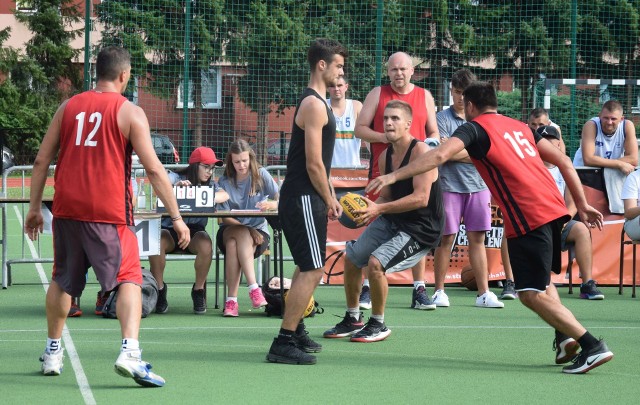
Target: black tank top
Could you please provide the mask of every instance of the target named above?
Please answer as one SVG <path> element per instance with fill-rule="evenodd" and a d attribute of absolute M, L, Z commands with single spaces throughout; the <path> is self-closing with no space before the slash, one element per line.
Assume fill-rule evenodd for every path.
<path fill-rule="evenodd" d="M 384 216 L 397 225 L 400 229 L 408 234 L 419 243 L 425 247 L 436 247 L 440 242 L 444 225 L 444 217 L 442 195 L 439 178 L 431 185 L 430 195 L 427 207 L 417 209 L 401 213 L 391 214 L 385 214 Z M 390 187 L 392 198 L 396 200 L 413 193 L 413 179 L 411 178 L 395 182 Z M 391 167 L 393 150 L 392 145 L 388 146 L 386 154 L 386 163 L 385 174 L 390 174 L 393 170 Z M 412 151 L 418 141 L 413 139 L 398 169 L 407 165 L 411 156 Z"/>
<path fill-rule="evenodd" d="M 324 98 L 319 95 L 316 91 L 310 88 L 306 88 L 303 92 L 297 104 L 294 116 L 293 127 L 287 159 L 287 172 L 280 192 L 281 196 L 294 197 L 303 195 L 318 194 L 313 186 L 306 168 L 305 139 L 305 131 L 295 124 L 295 120 L 302 100 L 309 96 L 314 96 L 321 100 L 325 104 L 328 122 L 322 129 L 322 160 L 326 169 L 327 178 L 329 178 L 335 140 L 336 126 L 334 115 Z"/>

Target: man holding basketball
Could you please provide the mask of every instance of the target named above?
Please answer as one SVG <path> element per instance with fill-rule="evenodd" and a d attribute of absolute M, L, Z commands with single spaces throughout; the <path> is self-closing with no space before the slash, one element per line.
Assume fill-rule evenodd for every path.
<path fill-rule="evenodd" d="M 467 150 L 472 160 L 504 214 L 505 229 L 516 288 L 521 302 L 536 313 L 555 330 L 557 341 L 563 341 L 567 336 L 577 341 L 582 350 L 576 357 L 577 345 L 573 345 L 566 354 L 567 359 L 575 358 L 573 364 L 564 367 L 562 372 L 574 374 L 584 373 L 610 360 L 614 356 L 603 340 L 598 340 L 585 329 L 561 302 L 555 286 L 551 282 L 550 271 L 559 270 L 561 230 L 564 223 L 570 219 L 563 198 L 542 160 L 558 167 L 573 197 L 580 218 L 588 226 L 602 228 L 603 215 L 587 203 L 579 178 L 569 158 L 547 140 L 532 132 L 525 124 L 497 113 L 497 95 L 492 85 L 485 82 L 474 82 L 465 89 L 463 93 L 467 123 L 459 127 L 447 142 L 401 169 L 375 179 L 367 187 L 367 191 L 374 192 L 385 188 L 399 180 L 430 171 L 447 161 L 463 149 Z"/>
<path fill-rule="evenodd" d="M 337 338 L 351 336 L 351 342 L 375 342 L 383 340 L 391 334 L 384 321 L 384 313 L 388 291 L 388 285 L 385 273 L 406 269 L 416 264 L 433 248 L 440 243 L 444 221 L 442 198 L 437 170 L 416 175 L 412 178 L 378 190 L 380 194 L 375 202 L 363 197 L 368 204 L 366 208 L 355 211 L 358 216 L 356 221 L 369 225 L 356 241 L 347 242 L 344 264 L 344 285 L 347 302 L 347 309 L 344 319 L 333 328 L 324 333 L 324 338 Z M 398 100 L 391 100 L 386 105 L 383 115 L 385 136 L 389 145 L 380 156 L 379 165 L 381 173 L 390 173 L 420 158 L 430 148 L 424 142 L 420 142 L 411 135 L 412 109 L 408 103 Z M 368 268 L 373 313 L 365 325 L 359 307 L 360 283 L 364 266 Z"/>
<path fill-rule="evenodd" d="M 403 52 L 396 52 L 389 57 L 387 64 L 387 72 L 390 83 L 386 85 L 376 87 L 370 91 L 364 102 L 356 123 L 355 136 L 370 143 L 371 153 L 371 159 L 369 179 L 374 179 L 380 175 L 379 158 L 387 147 L 389 142 L 386 137 L 383 120 L 383 114 L 387 103 L 391 100 L 401 100 L 407 102 L 412 108 L 413 116 L 410 134 L 419 141 L 423 141 L 427 138 L 439 139 L 434 100 L 429 91 L 410 82 L 414 72 L 413 62 L 410 56 Z M 414 286 L 412 293 L 411 308 L 422 310 L 432 310 L 437 308 L 426 292 L 425 283 L 425 259 L 412 266 Z M 365 310 L 370 306 L 365 297 L 368 291 L 368 280 L 365 279 L 359 306 Z"/>

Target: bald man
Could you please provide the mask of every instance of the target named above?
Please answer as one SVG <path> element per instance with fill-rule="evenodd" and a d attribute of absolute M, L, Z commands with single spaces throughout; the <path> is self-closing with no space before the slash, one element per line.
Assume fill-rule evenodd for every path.
<path fill-rule="evenodd" d="M 387 72 L 390 83 L 375 88 L 370 91 L 365 100 L 361 111 L 356 122 L 355 136 L 371 144 L 371 158 L 369 180 L 374 179 L 380 175 L 378 164 L 378 159 L 388 145 L 384 132 L 383 118 L 385 105 L 392 100 L 400 100 L 408 103 L 414 112 L 409 132 L 412 136 L 420 141 L 430 138 L 439 139 L 434 100 L 429 91 L 410 82 L 414 73 L 413 62 L 410 56 L 403 52 L 397 52 L 390 56 L 387 63 Z M 436 308 L 426 292 L 424 281 L 424 270 L 425 260 L 424 258 L 412 268 L 414 284 L 411 307 L 416 309 L 431 310 Z M 371 309 L 368 280 L 366 278 L 360 296 L 360 309 Z M 369 195 L 372 200 L 376 199 L 378 195 Z"/>

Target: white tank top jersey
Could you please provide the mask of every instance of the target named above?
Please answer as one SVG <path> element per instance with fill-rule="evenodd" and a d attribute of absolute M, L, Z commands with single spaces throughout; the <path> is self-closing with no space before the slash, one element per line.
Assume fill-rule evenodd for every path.
<path fill-rule="evenodd" d="M 603 134 L 599 116 L 591 119 L 596 125 L 595 151 L 595 155 L 601 157 L 608 159 L 617 159 L 623 156 L 624 152 L 625 134 L 624 130 L 625 124 L 624 118 L 619 124 L 613 135 L 607 135 Z M 574 166 L 584 166 L 584 162 L 581 147 L 576 152 L 573 162 Z"/>
<path fill-rule="evenodd" d="M 332 161 L 332 167 L 354 167 L 361 166 L 360 159 L 361 140 L 354 135 L 356 117 L 354 113 L 353 100 L 347 99 L 344 113 L 340 116 L 334 115 L 336 122 L 336 136 Z M 327 99 L 328 104 L 331 105 L 330 99 Z"/>

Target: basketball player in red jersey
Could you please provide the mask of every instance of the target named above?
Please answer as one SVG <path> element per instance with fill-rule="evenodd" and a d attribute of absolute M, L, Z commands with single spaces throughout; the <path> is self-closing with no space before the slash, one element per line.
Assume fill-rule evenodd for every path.
<path fill-rule="evenodd" d="M 370 143 L 371 157 L 369 179 L 376 179 L 380 174 L 378 163 L 379 156 L 389 146 L 384 133 L 383 115 L 386 104 L 391 100 L 399 100 L 407 102 L 413 109 L 413 118 L 409 132 L 412 136 L 420 141 L 430 138 L 440 139 L 437 125 L 434 100 L 429 91 L 411 83 L 411 78 L 414 72 L 412 58 L 404 52 L 398 52 L 391 55 L 387 63 L 387 71 L 390 82 L 389 84 L 377 87 L 370 91 L 365 100 L 361 111 L 356 123 L 355 136 Z M 425 259 L 423 258 L 412 269 L 414 284 L 411 307 L 417 309 L 431 310 L 437 308 L 425 291 L 424 274 Z M 371 308 L 368 280 L 365 279 L 360 298 L 360 308 L 365 309 Z M 373 200 L 377 199 L 377 195 L 368 195 Z"/>
<path fill-rule="evenodd" d="M 57 155 L 53 209 L 54 264 L 51 284 L 47 290 L 46 309 L 48 328 L 47 346 L 42 357 L 42 370 L 45 375 L 60 375 L 63 365 L 62 333 L 72 296 L 80 296 L 85 286 L 87 269 L 92 266 L 103 291 L 111 291 L 118 287 L 117 316 L 122 330 L 122 348 L 115 365 L 115 371 L 143 386 L 164 386 L 164 379 L 150 371 L 151 365 L 142 361 L 138 338 L 142 304 L 141 289 L 142 277 L 137 240 L 134 230 L 131 178 L 131 152 L 135 150 L 157 195 L 165 205 L 178 235 L 180 248 L 186 248 L 190 240 L 190 234 L 179 213 L 178 206 L 165 170 L 155 154 L 151 141 L 149 124 L 145 112 L 122 96 L 131 75 L 130 55 L 125 49 L 118 47 L 107 47 L 98 54 L 96 66 L 97 82 L 95 89 L 77 95 L 62 103 L 56 112 L 42 142 L 33 167 L 30 204 L 24 227 L 31 240 L 35 240 L 43 229 L 43 219 L 40 208 L 49 165 Z"/>
<path fill-rule="evenodd" d="M 573 374 L 584 373 L 609 361 L 614 356 L 603 340 L 598 340 L 585 329 L 562 303 L 555 287 L 551 282 L 550 271 L 560 271 L 561 233 L 562 225 L 570 219 L 563 198 L 543 162 L 548 162 L 558 167 L 573 197 L 581 220 L 588 226 L 602 228 L 603 215 L 587 203 L 580 181 L 570 159 L 555 146 L 522 123 L 497 113 L 497 97 L 493 85 L 483 82 L 474 82 L 463 91 L 465 115 L 468 122 L 459 127 L 447 142 L 401 169 L 373 180 L 367 187 L 367 191 L 376 191 L 385 186 L 438 167 L 464 148 L 468 151 L 472 161 L 504 213 L 505 230 L 516 289 L 521 302 L 555 329 L 556 342 L 567 342 L 556 356 L 556 364 L 573 360 L 571 365 L 563 367 L 563 372 Z"/>

